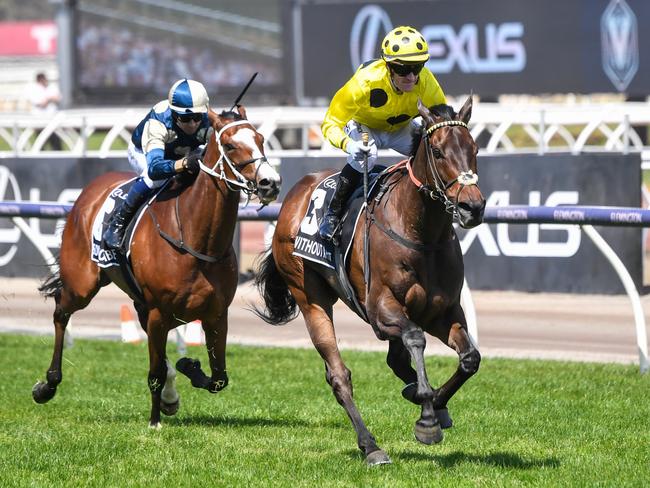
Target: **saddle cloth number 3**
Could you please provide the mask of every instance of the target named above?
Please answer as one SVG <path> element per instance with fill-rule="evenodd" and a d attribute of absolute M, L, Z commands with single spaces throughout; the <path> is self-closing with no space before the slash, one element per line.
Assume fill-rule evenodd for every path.
<path fill-rule="evenodd" d="M 310 205 L 311 211 L 306 215 L 301 224 L 300 231 L 307 235 L 315 235 L 318 231 L 317 209 L 318 210 L 324 207 L 326 194 L 328 193 L 324 190 L 319 188 L 313 192 Z"/>

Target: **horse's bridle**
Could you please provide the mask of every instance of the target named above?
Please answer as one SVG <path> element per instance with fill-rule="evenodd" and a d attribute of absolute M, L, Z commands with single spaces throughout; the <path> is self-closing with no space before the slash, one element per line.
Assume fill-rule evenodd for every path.
<path fill-rule="evenodd" d="M 259 161 L 263 163 L 270 164 L 264 156 L 235 163 L 228 157 L 221 142 L 221 137 L 226 130 L 237 125 L 250 124 L 249 120 L 237 120 L 224 125 L 215 135 L 215 136 L 221 156 L 212 168 L 205 166 L 201 160 L 199 163 L 200 169 L 213 177 L 223 180 L 231 191 L 241 190 L 247 195 L 250 200 L 251 195 L 257 192 L 257 175 L 261 166 L 256 169 L 255 176 L 255 182 L 244 177 L 240 171 L 249 164 Z M 225 164 L 227 164 L 230 170 L 235 176 L 236 180 L 230 179 L 225 172 Z"/>
<path fill-rule="evenodd" d="M 458 211 L 458 201 L 460 194 L 464 188 L 477 185 L 478 181 L 478 175 L 471 170 L 460 172 L 458 176 L 445 184 L 435 164 L 435 159 L 431 142 L 430 137 L 434 131 L 442 127 L 459 126 L 469 130 L 467 124 L 459 120 L 447 120 L 435 124 L 427 128 L 423 136 L 425 140 L 425 148 L 428 168 L 430 169 L 433 179 L 434 189 L 428 183 L 428 179 L 427 172 L 425 172 L 425 184 L 420 182 L 413 173 L 410 159 L 407 163 L 407 168 L 411 179 L 418 188 L 419 191 L 424 191 L 432 200 L 440 200 L 444 205 L 446 211 L 456 216 Z M 456 183 L 459 183 L 459 189 L 456 195 L 455 202 L 452 202 L 445 192 Z"/>

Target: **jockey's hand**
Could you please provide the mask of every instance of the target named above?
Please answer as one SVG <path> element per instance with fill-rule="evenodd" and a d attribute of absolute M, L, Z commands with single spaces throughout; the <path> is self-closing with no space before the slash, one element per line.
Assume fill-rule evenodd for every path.
<path fill-rule="evenodd" d="M 346 152 L 351 155 L 352 155 L 355 160 L 359 161 L 363 161 L 364 159 L 369 153 L 372 147 L 375 143 L 374 140 L 369 141 L 367 145 L 360 140 L 358 141 L 350 139 L 346 146 Z"/>
<path fill-rule="evenodd" d="M 175 167 L 176 173 L 180 172 L 185 171 L 189 173 L 194 174 L 198 173 L 200 169 L 199 164 L 203 151 L 203 148 L 197 148 L 189 153 L 186 157 L 176 161 Z"/>

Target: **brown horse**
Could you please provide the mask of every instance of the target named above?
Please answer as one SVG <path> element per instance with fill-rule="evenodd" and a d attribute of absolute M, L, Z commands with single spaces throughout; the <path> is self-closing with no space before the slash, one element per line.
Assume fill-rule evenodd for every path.
<path fill-rule="evenodd" d="M 452 427 L 446 407 L 450 398 L 479 367 L 480 354 L 469 338 L 464 314 L 459 302 L 464 274 L 462 253 L 452 225 L 455 218 L 464 229 L 481 224 L 485 201 L 477 185 L 477 147 L 467 127 L 471 115 L 472 101 L 470 96 L 458 114 L 446 104 L 427 109 L 420 102 L 418 107 L 426 128 L 419 143 L 414 157 L 403 167 L 388 174 L 382 186 L 388 190 L 369 201 L 369 284 L 364 283 L 364 218 L 359 219 L 351 247 L 348 274 L 351 285 L 378 338 L 389 341 L 387 364 L 406 385 L 402 393 L 406 399 L 421 406 L 421 415 L 415 426 L 415 436 L 421 443 L 430 444 L 442 440 L 442 428 Z M 370 465 L 387 463 L 391 460 L 377 445 L 374 438 L 365 425 L 353 399 L 351 376 L 339 353 L 333 323 L 333 304 L 340 298 L 322 275 L 323 268 L 293 254 L 296 236 L 308 208 L 312 192 L 319 182 L 330 175 L 331 171 L 304 176 L 283 200 L 270 252 L 262 261 L 256 281 L 265 302 L 265 309 L 256 312 L 272 325 L 285 323 L 297 315 L 296 305 L 302 313 L 312 341 L 325 363 L 326 378 L 338 402 L 346 411 L 356 432 L 358 445 Z M 427 378 L 423 354 L 426 341 L 424 332 L 434 335 L 459 354 L 459 365 L 452 377 L 439 389 L 433 390 Z"/>
<path fill-rule="evenodd" d="M 113 281 L 132 297 L 141 324 L 148 336 L 149 360 L 148 384 L 151 395 L 150 427 L 160 428 L 160 412 L 173 415 L 178 408 L 178 395 L 174 387 L 175 371 L 165 356 L 168 332 L 183 323 L 200 319 L 204 330 L 212 375 L 210 379 L 201 371 L 199 362 L 183 357 L 177 366 L 192 378 L 192 385 L 216 393 L 227 385 L 225 354 L 228 325 L 227 313 L 237 288 L 238 270 L 233 243 L 241 190 L 249 195 L 256 194 L 262 203 L 269 203 L 278 196 L 281 178 L 265 159 L 263 148 L 263 136 L 248 122 L 243 106 L 237 112 L 208 113 L 213 132 L 207 146 L 199 174 L 193 182 L 173 185 L 159 196 L 142 217 L 133 237 L 130 249 L 133 274 L 142 291 L 141 298 L 129 290 L 118 267 L 100 268 L 90 257 L 92 226 L 95 216 L 111 191 L 133 175 L 126 173 L 110 173 L 97 178 L 86 187 L 76 201 L 66 221 L 59 258 L 60 269 L 40 287 L 42 294 L 55 297 L 56 305 L 54 313 L 55 341 L 52 361 L 46 374 L 47 382 L 38 382 L 33 389 L 33 399 L 42 404 L 53 397 L 62 378 L 62 354 L 65 328 L 72 314 L 88 305 L 101 287 Z M 176 238 L 176 245 L 161 237 L 162 231 Z"/>

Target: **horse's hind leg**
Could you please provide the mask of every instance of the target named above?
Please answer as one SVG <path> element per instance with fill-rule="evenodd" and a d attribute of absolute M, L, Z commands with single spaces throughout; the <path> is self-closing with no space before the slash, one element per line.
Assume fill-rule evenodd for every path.
<path fill-rule="evenodd" d="M 53 296 L 55 300 L 55 310 L 53 314 L 53 320 L 55 331 L 54 349 L 51 363 L 46 373 L 46 382 L 39 381 L 34 386 L 32 390 L 33 399 L 38 403 L 45 403 L 54 397 L 58 386 L 62 380 L 62 360 L 65 332 L 71 316 L 75 312 L 86 307 L 99 290 L 98 270 L 95 266 L 96 274 L 89 276 L 81 277 L 74 281 L 74 287 L 71 287 L 57 275 L 53 275 L 48 282 L 43 285 L 42 289 L 47 291 L 48 296 Z"/>
<path fill-rule="evenodd" d="M 291 291 L 302 311 L 312 342 L 325 363 L 326 371 L 326 379 L 332 390 L 338 402 L 345 410 L 357 434 L 357 442 L 359 449 L 365 454 L 367 464 L 371 465 L 386 464 L 391 462 L 387 454 L 377 446 L 376 441 L 367 428 L 361 416 L 353 399 L 353 390 L 350 371 L 345 365 L 342 359 L 338 348 L 332 321 L 332 304 L 320 305 L 313 299 L 308 302 L 302 290 L 290 287 Z M 319 286 L 308 282 L 305 286 Z M 304 279 L 309 282 L 307 274 Z M 315 296 L 320 294 L 315 292 Z"/>

